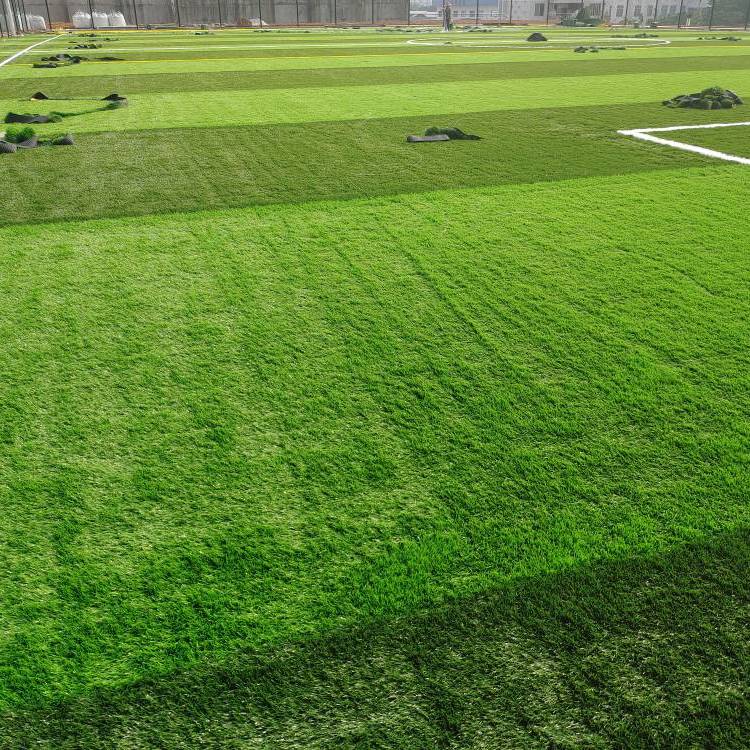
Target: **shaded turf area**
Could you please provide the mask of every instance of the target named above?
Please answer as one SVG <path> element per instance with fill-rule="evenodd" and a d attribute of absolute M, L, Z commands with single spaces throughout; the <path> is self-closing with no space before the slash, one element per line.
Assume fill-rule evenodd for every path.
<path fill-rule="evenodd" d="M 35 736 L 37 747 L 207 747 L 411 748 L 470 747 L 488 742 L 497 748 L 715 747 L 744 749 L 750 708 L 747 674 L 750 669 L 750 554 L 750 537 L 743 529 L 661 555 L 599 564 L 560 575 L 521 581 L 417 615 L 336 632 L 323 639 L 291 644 L 261 657 L 240 657 L 214 671 L 200 670 L 136 684 L 120 691 L 101 691 L 89 697 L 7 717 L 8 750 L 26 748 L 24 737 Z"/>
<path fill-rule="evenodd" d="M 386 57 L 396 54 L 414 57 L 433 54 L 438 51 L 451 56 L 473 54 L 480 51 L 503 55 L 519 55 L 518 47 L 523 45 L 525 34 L 520 32 L 511 37 L 504 36 L 486 45 L 476 38 L 467 43 L 465 33 L 446 38 L 437 33 L 426 36 L 399 34 L 378 37 L 374 35 L 353 37 L 346 37 L 335 35 L 284 38 L 264 37 L 252 39 L 222 36 L 202 43 L 196 38 L 153 37 L 146 41 L 131 44 L 116 42 L 103 44 L 100 49 L 80 52 L 93 61 L 107 55 L 114 55 L 126 61 L 180 61 L 193 58 L 204 60 L 238 58 L 272 59 L 279 56 L 312 58 L 321 57 L 355 57 L 360 55 Z M 563 51 L 567 57 L 578 42 L 631 47 L 626 53 L 652 50 L 668 41 L 672 50 L 704 50 L 707 44 L 684 34 L 673 35 L 667 40 L 641 40 L 629 38 L 620 38 L 605 30 L 581 29 L 552 33 L 550 53 Z M 51 53 L 70 52 L 68 40 L 52 41 L 42 50 L 34 50 L 21 60 L 16 61 L 15 65 L 25 66 Z M 718 40 L 709 45 L 720 48 L 727 45 L 733 52 L 746 53 L 750 47 L 750 39 L 728 45 Z"/>
<path fill-rule="evenodd" d="M 548 109 L 400 118 L 229 128 L 218 130 L 188 129 L 78 135 L 78 142 L 89 156 L 82 161 L 77 150 L 63 150 L 23 154 L 7 162 L 8 198 L 1 224 L 156 213 L 269 203 L 296 203 L 323 198 L 341 199 L 490 185 L 542 182 L 597 175 L 613 175 L 716 163 L 616 135 L 617 128 L 697 123 L 706 118 L 702 112 L 669 109 L 656 104 Z M 482 136 L 481 142 L 454 142 L 446 144 L 407 144 L 404 134 L 421 131 L 433 124 L 457 125 Z M 742 120 L 746 114 L 739 109 L 721 113 L 724 120 Z"/>
<path fill-rule="evenodd" d="M 4 229 L 3 291 L 4 508 L 4 597 L 12 617 L 2 649 L 4 701 L 20 706 L 178 669 L 365 619 L 391 616 L 516 577 L 560 570 L 590 560 L 649 552 L 750 521 L 743 502 L 747 438 L 745 325 L 734 313 L 748 289 L 747 271 L 742 269 L 746 228 L 731 221 L 749 186 L 731 169 L 576 180 L 566 186 L 566 199 L 578 207 L 595 191 L 604 204 L 593 224 L 554 200 L 556 185 L 516 186 L 361 203 L 277 207 L 215 214 Z M 694 211 L 690 185 L 711 205 L 711 223 L 694 231 L 695 245 L 688 251 L 675 231 Z M 649 224 L 633 234 L 629 212 L 658 186 L 663 201 Z M 545 238 L 541 228 L 552 221 L 557 233 Z"/>

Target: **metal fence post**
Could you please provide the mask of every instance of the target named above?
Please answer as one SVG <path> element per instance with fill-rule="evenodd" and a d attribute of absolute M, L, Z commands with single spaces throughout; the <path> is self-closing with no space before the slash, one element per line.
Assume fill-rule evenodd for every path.
<path fill-rule="evenodd" d="M 678 31 L 681 27 L 681 23 L 682 15 L 684 4 L 684 0 L 681 0 L 678 13 L 677 26 Z"/>
<path fill-rule="evenodd" d="M 476 0 L 475 15 L 475 25 L 479 25 L 479 0 Z"/>
<path fill-rule="evenodd" d="M 9 0 L 0 0 L 2 4 L 4 18 L 8 37 L 15 37 L 17 34 L 15 19 L 13 16 L 13 9 Z"/>
<path fill-rule="evenodd" d="M 750 0 L 748 0 L 748 5 L 746 13 L 745 18 L 744 30 L 747 31 L 748 30 L 748 26 L 750 23 Z"/>
<path fill-rule="evenodd" d="M 549 23 L 549 19 L 550 11 L 551 0 L 547 0 L 546 7 L 546 19 L 545 23 L 548 27 Z"/>
<path fill-rule="evenodd" d="M 657 24 L 658 11 L 659 5 L 659 0 L 655 0 L 654 12 L 653 21 L 654 24 Z"/>
<path fill-rule="evenodd" d="M 47 21 L 48 29 L 50 29 L 51 31 L 52 25 L 49 4 L 48 0 L 45 0 L 45 5 L 47 16 Z"/>
<path fill-rule="evenodd" d="M 16 28 L 18 35 L 22 35 L 24 31 L 20 10 L 17 0 L 11 0 L 11 6 L 13 14 L 14 21 L 16 25 Z"/>
<path fill-rule="evenodd" d="M 91 29 L 95 29 L 94 22 L 93 9 L 91 0 L 88 0 L 88 5 L 90 13 L 90 21 Z"/>
<path fill-rule="evenodd" d="M 510 0 L 509 15 L 509 22 L 508 20 L 509 25 L 512 25 L 513 13 L 513 0 Z"/>
<path fill-rule="evenodd" d="M 22 27 L 25 27 L 26 32 L 30 32 L 30 28 L 28 22 L 28 18 L 25 6 L 24 0 L 19 0 L 19 11 L 21 18 L 21 23 Z"/>
<path fill-rule="evenodd" d="M 221 0 L 217 0 L 217 8 L 218 12 L 219 28 L 221 29 L 223 25 L 222 20 L 221 4 Z"/>
<path fill-rule="evenodd" d="M 262 15 L 261 0 L 258 0 L 258 16 L 259 28 L 263 29 L 262 28 L 263 24 L 262 19 Z"/>
<path fill-rule="evenodd" d="M 18 30 L 20 34 L 22 34 L 28 31 L 27 27 L 26 20 L 22 11 L 21 4 L 20 0 L 15 0 L 15 8 L 17 23 Z"/>
<path fill-rule="evenodd" d="M 628 24 L 629 4 L 630 0 L 626 0 L 625 11 L 625 13 L 623 21 L 623 25 L 625 26 L 629 25 Z"/>

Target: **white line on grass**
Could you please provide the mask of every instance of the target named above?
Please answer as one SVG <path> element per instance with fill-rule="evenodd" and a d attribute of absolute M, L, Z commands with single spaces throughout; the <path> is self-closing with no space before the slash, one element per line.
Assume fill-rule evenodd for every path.
<path fill-rule="evenodd" d="M 655 133 L 720 128 L 727 127 L 750 126 L 750 120 L 745 122 L 719 123 L 696 125 L 677 126 L 624 130 L 618 130 L 618 134 L 635 138 L 639 140 L 665 145 L 676 149 L 699 154 L 704 156 L 746 165 L 750 165 L 750 158 L 741 157 L 691 144 L 658 137 L 650 134 Z"/>
<path fill-rule="evenodd" d="M 2 61 L 0 61 L 0 68 L 10 63 L 19 57 L 23 55 L 33 49 L 52 40 L 60 38 L 66 35 L 62 34 L 54 37 L 49 37 L 26 48 L 15 53 L 9 57 Z"/>

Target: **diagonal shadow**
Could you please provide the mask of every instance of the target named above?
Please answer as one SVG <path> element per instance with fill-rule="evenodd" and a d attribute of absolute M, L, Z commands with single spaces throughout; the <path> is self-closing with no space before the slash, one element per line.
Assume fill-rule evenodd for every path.
<path fill-rule="evenodd" d="M 398 620 L 371 623 L 263 654 L 239 655 L 232 664 L 163 677 L 4 717 L 0 748 L 38 748 L 408 748 L 745 748 L 750 731 L 750 530 L 739 529 L 656 556 L 605 562 L 560 574 L 520 581 Z"/>

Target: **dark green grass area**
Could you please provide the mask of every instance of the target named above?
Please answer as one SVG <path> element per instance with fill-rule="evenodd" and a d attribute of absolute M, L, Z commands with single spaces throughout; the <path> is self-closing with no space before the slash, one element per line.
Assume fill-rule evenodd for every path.
<path fill-rule="evenodd" d="M 373 68 L 345 69 L 338 68 L 259 71 L 168 73 L 123 76 L 113 75 L 93 75 L 89 77 L 54 78 L 44 82 L 45 93 L 52 96 L 95 96 L 112 91 L 123 91 L 129 94 L 183 91 L 240 90 L 334 86 L 351 86 L 449 81 L 468 81 L 600 75 L 604 76 L 691 70 L 744 70 L 750 68 L 750 55 L 721 57 L 666 57 L 660 60 L 646 59 L 574 59 L 567 61 L 492 62 L 457 65 L 428 65 Z M 32 95 L 42 85 L 38 78 L 10 78 L 2 81 L 3 98 L 22 98 Z"/>
<path fill-rule="evenodd" d="M 679 131 L 666 134 L 663 136 L 674 140 L 696 145 L 741 157 L 750 158 L 750 126 L 737 126 L 737 127 Z M 716 122 L 730 122 L 733 118 L 725 118 L 722 111 L 712 112 Z M 750 112 L 746 112 L 746 117 L 742 119 L 750 122 Z"/>
<path fill-rule="evenodd" d="M 324 639 L 290 644 L 261 658 L 240 657 L 216 670 L 196 670 L 52 705 L 43 710 L 6 716 L 2 748 L 24 750 L 29 747 L 98 750 L 113 748 L 338 748 L 432 750 L 436 748 L 489 747 L 501 750 L 578 750 L 582 748 L 701 748 L 744 749 L 750 729 L 750 535 L 742 529 L 674 550 L 670 554 L 594 565 L 572 572 L 526 580 L 414 616 L 335 632 Z"/>
<path fill-rule="evenodd" d="M 620 174 L 716 162 L 658 146 L 652 146 L 617 135 L 617 129 L 705 122 L 705 112 L 666 109 L 657 104 L 526 110 L 360 121 L 312 123 L 241 128 L 160 130 L 77 135 L 78 147 L 86 150 L 82 160 L 79 149 L 35 151 L 2 160 L 7 184 L 2 223 L 14 223 L 155 213 L 271 203 L 294 203 L 325 198 L 343 199 L 451 188 L 550 181 L 589 176 Z M 432 124 L 453 125 L 482 136 L 483 141 L 428 144 L 406 144 L 405 134 L 421 132 Z M 722 113 L 722 118 L 740 120 L 746 115 L 740 108 Z"/>

